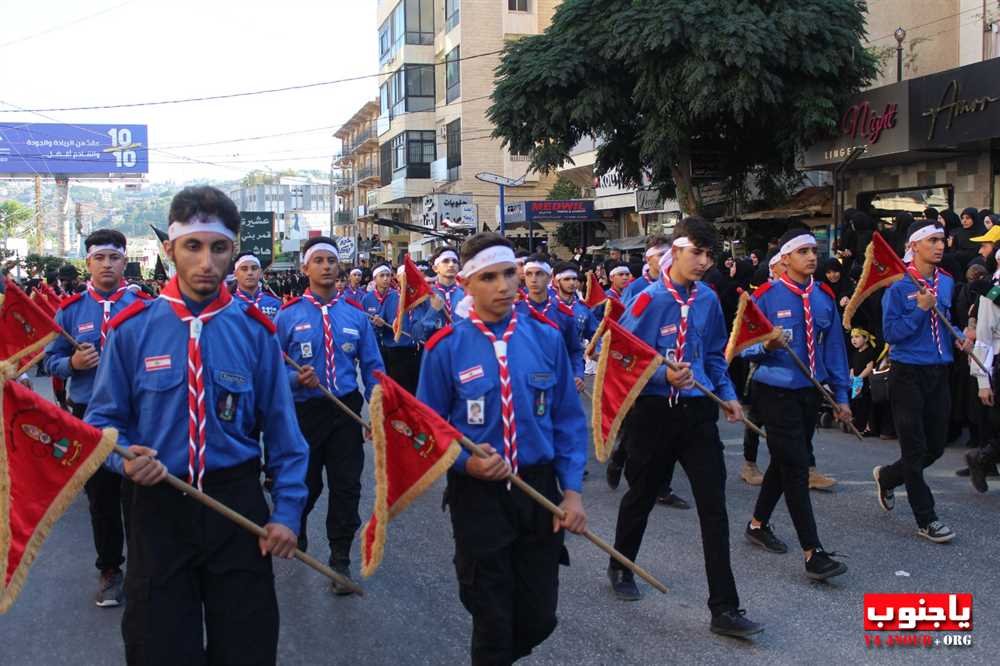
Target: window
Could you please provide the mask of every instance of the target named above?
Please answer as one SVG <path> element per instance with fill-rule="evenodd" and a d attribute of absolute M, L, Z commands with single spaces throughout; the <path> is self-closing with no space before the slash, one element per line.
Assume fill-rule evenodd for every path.
<path fill-rule="evenodd" d="M 460 97 L 461 93 L 460 82 L 460 47 L 457 46 L 446 55 L 445 61 L 446 83 L 446 103 L 449 103 Z"/>
<path fill-rule="evenodd" d="M 393 178 L 430 178 L 430 165 L 436 158 L 435 131 L 410 131 L 399 133 L 388 142 L 381 147 L 382 152 L 381 156 L 382 162 L 381 179 L 384 185 Z"/>
<path fill-rule="evenodd" d="M 446 125 L 446 154 L 447 160 L 446 164 L 448 171 L 448 180 L 453 181 L 459 179 L 458 168 L 461 164 L 461 119 L 457 119 Z"/>
<path fill-rule="evenodd" d="M 390 61 L 402 46 L 405 32 L 404 0 L 397 5 L 379 28 L 379 50 L 380 64 Z"/>
<path fill-rule="evenodd" d="M 445 19 L 446 23 L 445 32 L 449 31 L 459 24 L 460 6 L 460 0 L 445 0 Z"/>
<path fill-rule="evenodd" d="M 385 186 L 391 183 L 393 170 L 392 158 L 393 154 L 391 143 L 387 142 L 380 146 L 380 154 L 379 158 L 380 164 L 380 177 L 379 181 L 381 186 Z"/>
<path fill-rule="evenodd" d="M 434 65 L 404 65 L 390 76 L 389 80 L 380 86 L 380 111 L 382 115 L 387 115 L 391 119 L 403 113 L 434 110 L 435 80 Z"/>
<path fill-rule="evenodd" d="M 405 7 L 406 43 L 418 45 L 434 45 L 434 0 L 405 0 Z"/>
<path fill-rule="evenodd" d="M 509 11 L 520 11 L 525 12 L 529 11 L 528 6 L 528 0 L 508 0 L 508 7 Z"/>

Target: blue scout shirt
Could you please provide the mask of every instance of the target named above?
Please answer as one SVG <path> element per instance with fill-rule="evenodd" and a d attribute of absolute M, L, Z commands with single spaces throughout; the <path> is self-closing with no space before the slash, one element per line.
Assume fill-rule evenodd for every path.
<path fill-rule="evenodd" d="M 364 383 L 364 394 L 367 401 L 376 382 L 373 373 L 384 368 L 373 327 L 365 313 L 342 297 L 329 309 L 334 339 L 334 355 L 337 387 L 328 387 L 335 396 L 342 397 L 358 389 L 357 366 L 360 365 Z M 299 365 L 312 365 L 321 383 L 325 382 L 326 372 L 323 319 L 321 310 L 304 298 L 297 298 L 284 305 L 275 320 L 280 347 Z M 298 384 L 296 371 L 289 366 L 286 374 L 296 403 L 325 396 L 320 388 L 309 389 Z"/>
<path fill-rule="evenodd" d="M 355 288 L 348 286 L 344 289 L 344 293 L 343 295 L 359 303 L 363 303 L 365 296 L 369 293 L 364 285 L 359 285 L 359 287 Z"/>
<path fill-rule="evenodd" d="M 238 287 L 233 295 L 235 300 L 245 309 L 251 304 L 255 305 L 263 314 L 267 315 L 269 319 L 274 320 L 282 304 L 278 298 L 258 287 L 256 294 L 251 294 Z"/>
<path fill-rule="evenodd" d="M 422 317 L 425 313 L 423 309 L 426 301 L 410 312 L 405 314 L 402 329 L 403 333 L 397 343 L 394 337 L 393 328 L 398 310 L 400 294 L 397 289 L 390 289 L 383 301 L 379 304 L 374 292 L 368 295 L 363 304 L 368 315 L 376 314 L 386 321 L 386 326 L 380 327 L 373 325 L 379 343 L 386 348 L 411 348 L 417 346 L 417 339 L 414 332 L 414 324 L 418 317 Z"/>
<path fill-rule="evenodd" d="M 547 318 L 557 326 L 562 334 L 566 349 L 569 355 L 573 376 L 582 379 L 584 375 L 583 346 L 577 331 L 577 326 L 575 316 L 571 308 L 562 303 L 558 298 L 549 294 L 547 300 L 541 303 L 533 302 L 529 296 L 515 304 L 519 314 L 525 316 L 530 315 L 532 311 Z"/>
<path fill-rule="evenodd" d="M 720 304 L 716 293 L 705 283 L 698 281 L 697 295 L 690 309 L 683 361 L 689 363 L 695 379 L 727 401 L 736 399 L 736 393 L 728 373 L 724 352 L 728 336 Z M 665 356 L 674 351 L 681 316 L 680 307 L 660 280 L 645 289 L 621 317 L 620 324 Z M 641 395 L 669 396 L 671 387 L 666 377 L 665 363 L 656 372 L 643 390 Z M 698 389 L 692 388 L 679 391 L 679 398 L 705 397 Z M 689 295 L 688 289 L 674 284 L 676 291 L 686 301 Z"/>
<path fill-rule="evenodd" d="M 429 305 L 423 312 L 423 316 L 416 322 L 415 333 L 422 341 L 426 341 L 438 331 L 449 324 L 445 308 L 437 311 Z M 464 290 L 456 283 L 450 287 L 444 287 L 436 283 L 430 284 L 431 292 L 451 305 L 452 316 L 454 320 L 451 324 L 461 319 L 456 313 L 456 308 L 465 295 Z"/>
<path fill-rule="evenodd" d="M 830 385 L 837 403 L 844 404 L 849 402 L 850 377 L 842 326 L 835 300 L 824 283 L 816 283 L 809 297 L 814 322 L 815 358 L 815 375 L 818 382 Z M 759 287 L 753 297 L 765 315 L 773 324 L 791 332 L 789 345 L 807 367 L 809 363 L 802 298 L 788 289 L 779 279 Z M 766 352 L 762 343 L 748 348 L 740 355 L 758 364 L 753 380 L 779 388 L 797 389 L 811 387 L 812 383 L 784 349 Z"/>
<path fill-rule="evenodd" d="M 632 303 L 647 287 L 655 283 L 655 281 L 649 279 L 644 276 L 640 276 L 629 283 L 623 291 L 621 300 L 628 305 Z"/>
<path fill-rule="evenodd" d="M 380 300 L 377 290 L 368 291 L 359 302 L 370 322 L 374 316 L 381 316 L 387 323 L 393 321 L 395 317 L 388 316 L 389 309 L 387 304 L 392 294 L 399 292 L 391 287 Z M 377 342 L 381 345 L 386 345 L 387 340 L 391 341 L 393 336 L 391 326 L 381 327 L 376 326 L 372 323 L 373 328 Z M 398 305 L 398 299 L 393 306 L 393 315 Z"/>
<path fill-rule="evenodd" d="M 584 304 L 580 298 L 574 296 L 571 302 L 561 301 L 572 309 L 576 323 L 578 335 L 581 341 L 586 340 L 590 340 L 596 332 L 598 323 L 592 311 Z"/>
<path fill-rule="evenodd" d="M 206 472 L 229 468 L 260 457 L 260 444 L 253 432 L 257 423 L 263 423 L 263 436 L 268 445 L 268 466 L 274 473 L 272 520 L 298 532 L 307 494 L 305 479 L 309 449 L 300 431 L 284 371 L 284 364 L 271 322 L 256 309 L 245 310 L 231 303 L 205 323 L 200 342 L 205 382 L 206 422 Z M 188 472 L 188 404 L 187 371 L 189 325 L 179 319 L 165 299 L 134 303 L 115 320 L 97 374 L 85 420 L 96 428 L 117 427 L 121 446 L 140 444 L 157 450 L 159 459 L 172 474 L 186 479 Z M 111 454 L 104 466 L 123 474 L 122 458 Z"/>
<path fill-rule="evenodd" d="M 940 353 L 933 337 L 931 322 L 932 310 L 924 311 L 917 306 L 916 297 L 920 289 L 908 277 L 904 277 L 884 291 L 882 303 L 883 313 L 883 332 L 886 342 L 890 345 L 889 360 L 914 365 L 934 365 L 951 363 L 954 357 L 953 346 L 955 342 L 943 322 L 937 322 L 941 349 Z M 950 319 L 954 285 L 953 277 L 942 269 L 937 269 L 939 275 L 937 301 L 940 310 Z M 928 282 L 933 286 L 933 279 Z"/>
<path fill-rule="evenodd" d="M 73 295 L 64 301 L 54 320 L 80 343 L 90 343 L 101 353 L 101 329 L 103 321 L 103 305 L 93 298 L 88 292 L 84 291 Z M 57 336 L 47 347 L 45 353 L 44 366 L 51 376 L 69 379 L 68 397 L 74 404 L 85 405 L 90 401 L 97 369 L 75 370 L 70 366 L 70 358 L 75 350 L 64 336 Z M 112 303 L 110 311 L 112 318 L 141 298 L 131 290 L 126 290 L 118 300 Z"/>
<path fill-rule="evenodd" d="M 562 336 L 552 323 L 519 314 L 517 327 L 507 346 L 515 411 L 519 465 L 524 466 L 552 463 L 562 490 L 581 491 L 588 444 L 587 422 L 573 380 L 572 372 Z M 461 320 L 433 337 L 424 349 L 417 398 L 445 417 L 459 430 L 477 443 L 488 443 L 503 455 L 503 443 L 498 362 L 488 338 L 468 320 Z M 509 318 L 488 326 L 500 338 L 509 322 Z M 464 473 L 469 454 L 463 450 L 453 468 Z"/>

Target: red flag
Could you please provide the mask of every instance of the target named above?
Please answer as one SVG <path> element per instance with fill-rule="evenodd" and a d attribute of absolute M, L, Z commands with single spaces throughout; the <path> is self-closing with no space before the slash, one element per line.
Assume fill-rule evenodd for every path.
<path fill-rule="evenodd" d="M 843 325 L 845 329 L 850 329 L 853 316 L 864 300 L 877 290 L 889 286 L 906 275 L 906 267 L 892 248 L 879 233 L 875 232 L 865 252 L 865 259 L 862 273 L 855 290 L 844 310 L 843 319 Z"/>
<path fill-rule="evenodd" d="M 411 260 L 409 254 L 405 254 L 402 269 L 398 272 L 399 290 L 400 296 L 396 316 L 393 325 L 394 338 L 398 343 L 403 333 L 403 316 L 419 305 L 432 294 L 423 274 Z"/>
<path fill-rule="evenodd" d="M 58 308 L 51 303 L 47 295 L 42 292 L 40 288 L 36 288 L 31 294 L 30 299 L 44 312 L 49 316 L 54 318 Z"/>
<path fill-rule="evenodd" d="M 612 319 L 605 317 L 603 324 L 605 329 L 601 342 L 602 347 L 599 358 L 592 399 L 592 427 L 596 458 L 604 463 L 609 457 L 618 430 L 626 415 L 644 387 L 665 359 L 654 349 Z"/>
<path fill-rule="evenodd" d="M 587 282 L 585 292 L 584 304 L 589 308 L 593 308 L 605 300 L 607 297 L 604 290 L 601 286 L 599 281 L 596 277 L 593 272 L 587 272 Z"/>
<path fill-rule="evenodd" d="M 0 563 L 4 572 L 0 582 L 0 615 L 11 607 L 24 584 L 30 567 L 53 525 L 73 501 L 85 483 L 103 462 L 118 440 L 115 429 L 101 431 L 86 424 L 14 381 L 6 381 L 2 384 L 0 467 Z"/>
<path fill-rule="evenodd" d="M 623 302 L 614 298 L 607 298 L 605 302 L 604 315 L 595 333 L 589 342 L 585 351 L 585 355 L 589 358 L 593 356 L 594 351 L 597 344 L 602 337 L 605 331 L 605 321 L 610 320 L 618 322 L 624 313 L 626 308 Z"/>
<path fill-rule="evenodd" d="M 730 337 L 725 352 L 727 362 L 731 362 L 733 358 L 746 348 L 758 343 L 767 342 L 781 335 L 781 328 L 775 328 L 758 306 L 745 291 L 740 290 L 739 303 Z"/>
<path fill-rule="evenodd" d="M 59 334 L 60 329 L 53 319 L 36 303 L 26 296 L 14 282 L 7 278 L 5 294 L 0 294 L 0 361 L 6 360 L 13 363 L 22 357 L 34 354 L 41 349 Z"/>
<path fill-rule="evenodd" d="M 362 572 L 365 577 L 372 575 L 382 561 L 388 524 L 450 468 L 459 454 L 461 433 L 428 407 L 407 392 L 384 373 L 376 371 L 375 375 L 379 382 L 373 391 L 370 403 L 371 425 L 375 455 L 376 499 L 372 517 L 362 530 Z"/>

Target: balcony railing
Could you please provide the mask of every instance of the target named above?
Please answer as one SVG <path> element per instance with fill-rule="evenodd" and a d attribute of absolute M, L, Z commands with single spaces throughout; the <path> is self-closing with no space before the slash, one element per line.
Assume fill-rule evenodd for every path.
<path fill-rule="evenodd" d="M 363 144 L 367 141 L 377 138 L 376 128 L 374 123 L 369 123 L 351 137 L 349 141 L 345 144 L 344 149 L 345 154 L 354 153 Z"/>
<path fill-rule="evenodd" d="M 348 225 L 354 223 L 355 219 L 354 215 L 352 211 L 336 211 L 334 217 L 334 221 L 336 225 Z"/>
<path fill-rule="evenodd" d="M 358 181 L 363 181 L 372 178 L 379 178 L 379 168 L 376 166 L 364 166 L 356 171 Z"/>

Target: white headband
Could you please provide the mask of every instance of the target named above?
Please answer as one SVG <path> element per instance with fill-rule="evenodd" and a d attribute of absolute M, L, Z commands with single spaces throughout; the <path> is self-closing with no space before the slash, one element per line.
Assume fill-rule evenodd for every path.
<path fill-rule="evenodd" d="M 382 274 L 392 274 L 392 269 L 387 266 L 383 264 L 374 269 L 372 275 L 376 277 Z"/>
<path fill-rule="evenodd" d="M 216 216 L 194 215 L 185 222 L 177 221 L 172 221 L 168 227 L 168 240 L 173 241 L 184 236 L 196 233 L 214 233 L 222 236 L 231 241 L 235 240 L 235 233 L 231 230 Z"/>
<path fill-rule="evenodd" d="M 672 252 L 667 252 L 662 257 L 660 261 L 660 274 L 665 277 L 668 277 L 670 268 L 673 261 L 673 256 Z M 672 247 L 677 248 L 695 247 L 688 236 L 682 236 L 672 241 Z"/>
<path fill-rule="evenodd" d="M 355 268 L 350 271 L 350 275 L 354 275 L 355 274 L 359 275 L 363 275 L 363 271 L 359 268 Z"/>
<path fill-rule="evenodd" d="M 781 261 L 782 255 L 779 253 L 773 256 L 768 262 L 768 268 L 772 268 Z"/>
<path fill-rule="evenodd" d="M 665 244 L 661 244 L 647 249 L 644 256 L 648 259 L 653 256 L 659 256 L 671 250 L 671 246 Z"/>
<path fill-rule="evenodd" d="M 503 245 L 493 245 L 482 250 L 469 260 L 465 264 L 459 274 L 462 278 L 466 279 L 478 272 L 492 265 L 503 263 L 517 263 L 513 249 Z"/>
<path fill-rule="evenodd" d="M 815 237 L 810 234 L 802 234 L 791 239 L 784 244 L 779 250 L 778 255 L 783 256 L 790 254 L 803 247 L 816 246 L 817 244 Z"/>
<path fill-rule="evenodd" d="M 631 275 L 630 269 L 626 266 L 619 266 L 611 270 L 609 276 L 613 277 L 619 274 L 626 274 Z"/>
<path fill-rule="evenodd" d="M 239 269 L 240 266 L 244 264 L 251 264 L 256 265 L 259 269 L 262 265 L 255 255 L 245 255 L 236 260 L 234 267 L 234 271 Z"/>
<path fill-rule="evenodd" d="M 459 257 L 454 251 L 450 250 L 446 250 L 434 259 L 433 266 L 435 268 L 442 262 L 447 259 L 453 259 L 457 264 L 459 261 Z"/>
<path fill-rule="evenodd" d="M 904 263 L 908 263 L 912 262 L 913 258 L 912 244 L 933 236 L 939 236 L 944 237 L 944 230 L 936 225 L 931 224 L 918 229 L 908 238 L 906 251 L 903 259 Z"/>
<path fill-rule="evenodd" d="M 87 253 L 86 258 L 89 259 L 95 254 L 102 252 L 111 252 L 116 253 L 121 256 L 125 256 L 125 252 L 123 247 L 112 244 L 103 244 L 101 245 L 95 245 L 90 248 Z"/>
<path fill-rule="evenodd" d="M 540 270 L 547 274 L 551 276 L 553 271 L 552 267 L 546 262 L 540 261 L 528 261 L 524 264 L 524 268 L 527 269 L 531 268 Z"/>
<path fill-rule="evenodd" d="M 339 254 L 336 248 L 332 245 L 328 243 L 317 243 L 309 248 L 306 252 L 302 260 L 302 264 L 304 265 L 308 264 L 312 256 L 317 252 L 323 251 L 328 252 L 333 255 L 334 259 L 339 262 Z"/>
<path fill-rule="evenodd" d="M 579 276 L 576 270 L 572 269 L 567 269 L 555 275 L 555 280 L 560 280 L 570 278 L 575 279 L 579 279 Z"/>

